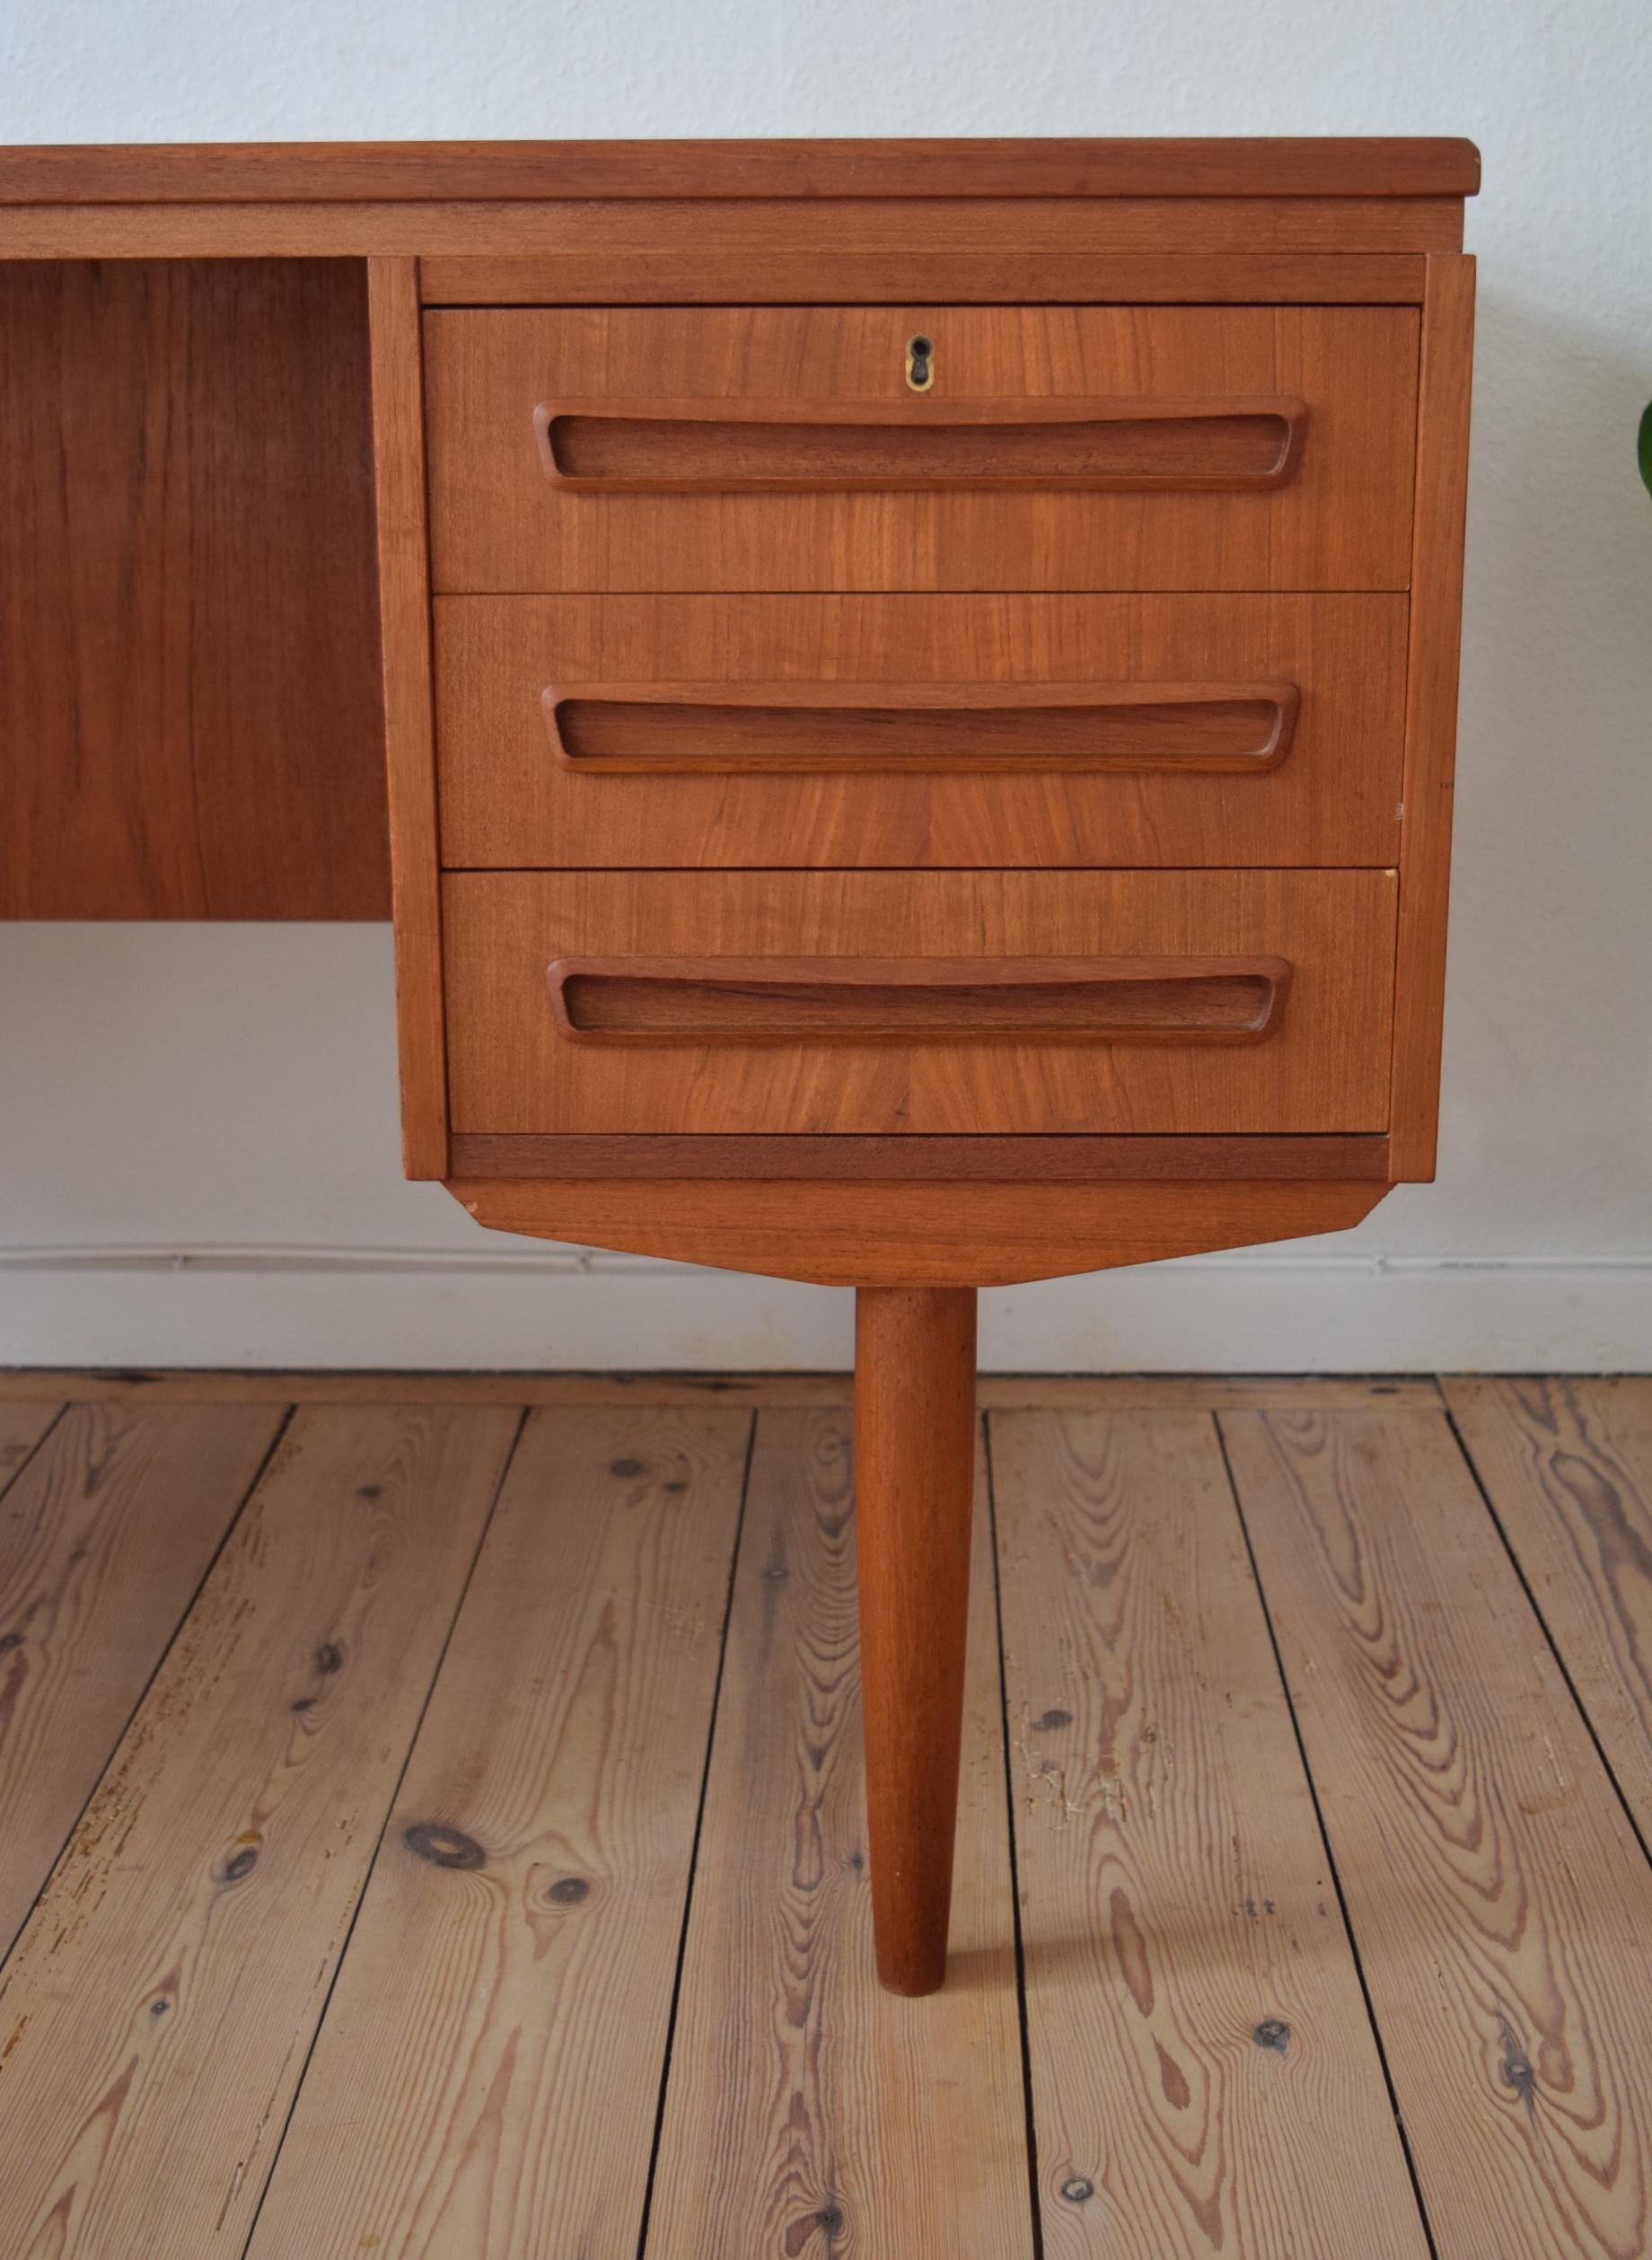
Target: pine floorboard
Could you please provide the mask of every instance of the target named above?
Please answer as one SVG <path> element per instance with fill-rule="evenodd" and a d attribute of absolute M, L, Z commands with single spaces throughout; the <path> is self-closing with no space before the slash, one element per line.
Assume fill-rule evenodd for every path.
<path fill-rule="evenodd" d="M 1652 2222 L 1652 1380 L 1034 1376 L 985 1379 L 953 1973 L 931 2001 L 885 1998 L 872 1978 L 855 1627 L 852 1427 L 844 1376 L 51 1374 L 0 1373 L 0 2254 L 12 2260 L 1646 2260 Z"/>
<path fill-rule="evenodd" d="M 239 2250 L 273 2159 L 358 1895 L 515 1432 L 513 1418 L 498 1411 L 410 1407 L 354 1414 L 321 1408 L 294 1416 L 123 1738 L 0 1977 L 0 2251 L 22 2260 L 111 2260 Z"/>
<path fill-rule="evenodd" d="M 1631 1383 L 1532 1379 L 1452 1381 L 1445 1391 L 1453 1418 L 1645 1842 L 1652 1841 L 1652 1386 Z"/>
<path fill-rule="evenodd" d="M 1652 1871 L 1444 1418 L 1436 1412 L 1223 1414 L 1222 1425 L 1401 2110 L 1441 2252 L 1484 2259 L 1576 2252 L 1634 2260 L 1652 2250 Z"/>
<path fill-rule="evenodd" d="M 283 1423 L 281 1408 L 259 1404 L 130 1404 L 115 1401 L 69 1405 L 0 1499 L 0 1954 L 14 1939 Z"/>
<path fill-rule="evenodd" d="M 1048 2260 L 1186 2260 L 1216 2252 L 1271 2256 L 1355 2252 L 1366 2238 L 1389 2260 L 1428 2260 L 1426 2240 L 1271 1646 L 1210 1414 L 1190 1411 L 993 1415 L 991 1425 L 1034 2109 Z M 1318 2170 L 1333 2148 L 1345 2170 Z"/>
<path fill-rule="evenodd" d="M 336 2260 L 372 2253 L 576 2254 L 580 2260 L 631 2260 L 637 2247 L 722 1637 L 751 1415 L 729 1409 L 637 1410 L 534 1413 L 519 1446 L 411 1759 L 253 2243 L 253 2260 Z"/>
<path fill-rule="evenodd" d="M 646 2251 L 650 2260 L 725 2260 L 736 2252 L 820 2260 L 831 2254 L 992 2255 L 995 2260 L 1032 2260 L 1032 2244 L 1015 1981 L 1005 1774 L 984 1470 L 978 1482 L 950 1983 L 937 1996 L 914 2001 L 883 1993 L 871 1979 L 873 1947 L 860 1752 L 851 1423 L 840 1411 L 760 1413 Z"/>

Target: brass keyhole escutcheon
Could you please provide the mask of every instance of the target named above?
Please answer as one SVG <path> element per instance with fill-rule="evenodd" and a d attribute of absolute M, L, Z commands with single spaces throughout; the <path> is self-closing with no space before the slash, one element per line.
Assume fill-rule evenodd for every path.
<path fill-rule="evenodd" d="M 919 392 L 928 391 L 934 383 L 934 344 L 927 336 L 920 333 L 909 339 L 906 354 L 906 382 L 909 389 Z"/>

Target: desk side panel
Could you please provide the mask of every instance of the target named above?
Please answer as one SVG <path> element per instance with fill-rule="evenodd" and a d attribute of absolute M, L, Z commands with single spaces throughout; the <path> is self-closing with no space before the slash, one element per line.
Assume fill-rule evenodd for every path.
<path fill-rule="evenodd" d="M 373 259 L 368 268 L 377 538 L 396 954 L 396 977 L 404 1166 L 409 1178 L 429 1179 L 445 1175 L 448 1147 L 447 1099 L 424 433 L 423 374 L 416 262 Z"/>

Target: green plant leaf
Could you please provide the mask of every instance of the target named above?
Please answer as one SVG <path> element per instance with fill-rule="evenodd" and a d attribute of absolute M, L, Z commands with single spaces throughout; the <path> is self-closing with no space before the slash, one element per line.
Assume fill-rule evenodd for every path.
<path fill-rule="evenodd" d="M 1648 404 L 1641 418 L 1639 429 L 1638 450 L 1639 466 L 1641 477 L 1648 490 L 1652 494 L 1652 404 Z"/>

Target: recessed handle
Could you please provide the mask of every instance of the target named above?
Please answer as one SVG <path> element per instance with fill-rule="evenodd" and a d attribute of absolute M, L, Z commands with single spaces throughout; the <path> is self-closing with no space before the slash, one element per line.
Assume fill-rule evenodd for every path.
<path fill-rule="evenodd" d="M 696 959 L 618 956 L 559 959 L 548 967 L 553 1011 L 563 1036 L 583 1042 L 692 1044 L 789 1042 L 1245 1042 L 1263 1039 L 1278 1025 L 1289 984 L 1290 966 L 1279 957 L 1010 958 L 709 957 Z"/>
<path fill-rule="evenodd" d="M 1283 484 L 1296 470 L 1307 408 L 1296 398 L 1029 398 L 945 401 L 908 392 L 887 401 L 574 399 L 540 404 L 533 417 L 544 470 L 558 484 L 581 489 L 696 492 L 976 488 L 1063 488 L 1146 491 L 1266 489 Z"/>
<path fill-rule="evenodd" d="M 883 683 L 580 683 L 547 686 L 542 702 L 554 754 L 567 768 L 586 774 L 909 772 L 1007 773 L 1164 770 L 1246 772 L 1276 769 L 1288 752 L 1301 701 L 1294 683 L 1172 682 L 1105 683 L 957 683 L 936 686 Z"/>

